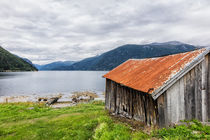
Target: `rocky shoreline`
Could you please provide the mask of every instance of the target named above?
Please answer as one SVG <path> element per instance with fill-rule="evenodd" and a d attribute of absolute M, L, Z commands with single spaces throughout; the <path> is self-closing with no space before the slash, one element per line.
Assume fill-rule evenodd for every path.
<path fill-rule="evenodd" d="M 64 96 L 61 94 L 54 95 L 44 96 L 43 97 L 34 95 L 26 96 L 0 96 L 0 103 L 11 103 L 26 102 L 43 103 L 53 108 L 60 108 L 65 107 L 72 106 L 76 105 L 80 103 L 86 103 L 90 102 L 94 100 L 105 100 L 99 97 L 96 93 L 92 92 L 84 91 L 86 92 L 75 92 L 70 96 Z"/>

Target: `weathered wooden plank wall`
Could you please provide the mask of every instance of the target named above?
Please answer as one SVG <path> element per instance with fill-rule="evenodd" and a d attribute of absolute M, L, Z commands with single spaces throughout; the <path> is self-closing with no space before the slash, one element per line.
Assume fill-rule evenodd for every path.
<path fill-rule="evenodd" d="M 210 111 L 209 109 L 210 107 L 209 97 L 210 91 L 210 72 L 209 57 L 206 57 L 205 59 L 191 70 L 180 79 L 172 86 L 157 99 L 158 108 L 159 120 L 159 124 L 161 127 L 176 123 L 180 120 L 182 120 L 187 119 L 185 120 L 197 119 L 204 122 L 208 120 Z"/>
<path fill-rule="evenodd" d="M 171 124 L 179 121 L 185 119 L 185 108 L 184 91 L 184 78 L 179 79 L 174 85 L 161 95 L 157 100 L 158 107 L 159 121 L 159 126 L 162 127 L 167 126 Z M 189 111 L 191 112 L 191 108 Z"/>
<path fill-rule="evenodd" d="M 123 116 L 128 118 L 132 118 L 146 123 L 148 125 L 156 125 L 157 123 L 157 102 L 153 100 L 151 96 L 146 93 L 140 92 L 127 87 L 121 85 L 115 82 L 108 79 L 106 81 L 106 100 L 106 109 L 107 109 L 112 113 L 116 115 Z"/>
<path fill-rule="evenodd" d="M 202 70 L 202 66 L 203 65 L 199 64 L 194 68 L 195 70 L 195 110 L 196 110 L 195 114 L 195 118 L 199 120 L 202 120 L 202 100 L 201 96 L 202 88 L 202 84 L 201 86 L 202 82 L 201 83 L 202 79 L 202 74 L 201 76 Z"/>

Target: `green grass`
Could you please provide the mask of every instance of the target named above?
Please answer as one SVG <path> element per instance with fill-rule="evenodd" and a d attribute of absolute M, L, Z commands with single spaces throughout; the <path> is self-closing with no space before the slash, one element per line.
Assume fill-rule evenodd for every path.
<path fill-rule="evenodd" d="M 154 131 L 149 135 L 140 130 L 136 131 L 132 131 L 130 126 L 124 123 L 117 121 L 113 120 L 104 109 L 104 103 L 100 102 L 92 102 L 94 103 L 83 104 L 77 105 L 77 106 L 59 109 L 54 109 L 38 104 L 27 103 L 7 104 L 0 104 L 0 139 L 9 140 L 23 140 L 47 140 L 45 139 L 54 140 L 66 139 L 75 140 L 87 140 L 91 139 L 96 140 L 127 140 L 134 139 L 132 140 L 147 139 L 208 139 L 210 134 L 209 130 L 210 127 L 204 126 L 197 121 L 195 121 L 187 126 L 177 126 L 176 128 L 162 129 Z M 32 107 L 35 109 L 28 109 Z"/>
<path fill-rule="evenodd" d="M 208 139 L 210 140 L 210 126 L 202 125 L 199 121 L 195 120 L 191 120 L 193 121 L 183 121 L 187 123 L 187 125 L 182 125 L 176 126 L 172 128 L 167 128 L 169 129 L 164 128 L 159 130 L 154 131 L 153 134 L 154 137 L 165 139 L 178 139 L 182 140 L 195 139 Z"/>

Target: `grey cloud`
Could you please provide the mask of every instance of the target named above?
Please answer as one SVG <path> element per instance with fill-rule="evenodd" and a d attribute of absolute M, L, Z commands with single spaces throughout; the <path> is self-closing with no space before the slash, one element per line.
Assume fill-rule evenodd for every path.
<path fill-rule="evenodd" d="M 129 43 L 136 43 L 140 44 L 142 43 L 159 42 L 173 40 L 177 40 L 188 43 L 199 45 L 209 45 L 209 38 L 210 34 L 209 30 L 210 26 L 210 22 L 209 18 L 210 12 L 210 2 L 206 0 L 193 1 L 189 0 L 184 1 L 180 0 L 169 1 L 163 0 L 154 1 L 150 0 L 132 0 L 128 1 L 124 0 L 108 0 L 104 1 L 92 0 L 35 0 L 2 0 L 0 3 L 1 12 L 0 13 L 0 44 L 7 49 L 21 56 L 26 57 L 37 63 L 46 63 L 61 60 L 80 60 L 86 57 L 97 55 L 121 45 Z"/>

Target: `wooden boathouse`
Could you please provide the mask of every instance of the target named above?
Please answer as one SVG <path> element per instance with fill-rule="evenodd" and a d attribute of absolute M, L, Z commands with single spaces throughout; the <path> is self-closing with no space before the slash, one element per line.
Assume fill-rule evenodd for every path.
<path fill-rule="evenodd" d="M 104 75 L 106 79 L 105 104 L 107 110 L 108 110 L 113 114 L 141 121 L 148 125 L 158 125 L 159 127 L 163 127 L 175 124 L 182 120 L 187 120 L 196 119 L 206 123 L 210 118 L 210 48 L 204 48 L 199 50 L 156 58 L 140 59 L 130 59 Z"/>

